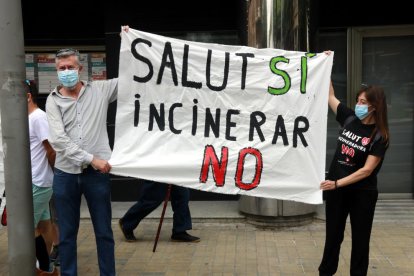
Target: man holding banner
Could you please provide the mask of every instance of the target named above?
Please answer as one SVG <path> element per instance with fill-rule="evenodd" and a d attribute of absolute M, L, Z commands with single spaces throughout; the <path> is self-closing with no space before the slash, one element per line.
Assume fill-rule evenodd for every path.
<path fill-rule="evenodd" d="M 49 95 L 47 99 L 46 108 L 49 125 L 49 140 L 56 153 L 56 157 L 53 184 L 53 189 L 58 220 L 59 234 L 59 247 L 61 275 L 78 275 L 77 268 L 77 247 L 76 243 L 79 226 L 81 195 L 85 195 L 95 232 L 100 275 L 115 276 L 114 240 L 111 225 L 111 191 L 109 175 L 110 165 L 107 161 L 111 154 L 107 132 L 106 123 L 107 110 L 109 103 L 116 100 L 118 80 L 116 79 L 102 81 L 86 82 L 79 79 L 82 66 L 79 60 L 79 52 L 74 49 L 62 49 L 56 53 L 56 67 L 61 85 L 55 88 Z"/>

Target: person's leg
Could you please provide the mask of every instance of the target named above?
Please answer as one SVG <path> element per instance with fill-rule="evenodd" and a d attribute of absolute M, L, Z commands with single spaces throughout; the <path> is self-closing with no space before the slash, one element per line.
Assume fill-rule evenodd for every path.
<path fill-rule="evenodd" d="M 189 197 L 190 193 L 188 188 L 173 185 L 171 192 L 171 202 L 173 213 L 173 226 L 172 233 L 180 233 L 192 229 L 192 225 L 191 216 L 189 208 Z"/>
<path fill-rule="evenodd" d="M 59 247 L 61 276 L 72 276 L 77 275 L 77 236 L 79 227 L 80 213 L 81 191 L 79 181 L 80 175 L 67 173 L 55 168 L 54 175 L 53 191 L 55 199 L 56 208 L 60 233 L 59 240 L 60 238 Z"/>
<path fill-rule="evenodd" d="M 89 210 L 94 229 L 96 241 L 99 266 L 101 276 L 111 276 L 115 275 L 115 266 L 114 245 L 113 232 L 111 226 L 112 213 L 111 204 L 111 190 L 109 174 L 104 174 L 94 170 L 94 169 L 90 167 L 84 171 L 81 176 L 81 187 L 88 205 Z"/>
<path fill-rule="evenodd" d="M 51 221 L 49 203 L 52 193 L 52 188 L 49 188 L 49 192 L 45 193 L 44 193 L 42 201 L 43 201 L 42 207 L 43 211 L 43 212 L 40 217 L 40 221 L 38 222 L 37 227 L 38 232 L 42 235 L 45 241 L 48 254 L 51 250 L 53 241 L 53 230 Z"/>
<path fill-rule="evenodd" d="M 144 180 L 138 201 L 129 209 L 121 219 L 122 224 L 124 231 L 132 231 L 138 226 L 139 222 L 154 210 L 162 203 L 165 198 L 167 187 L 165 184 Z"/>
<path fill-rule="evenodd" d="M 42 235 L 44 239 L 46 244 L 46 248 L 48 253 L 52 251 L 51 250 L 53 242 L 53 229 L 52 224 L 50 219 L 45 219 L 47 220 L 42 220 L 38 223 L 37 228 L 38 232 Z"/>
<path fill-rule="evenodd" d="M 319 269 L 319 275 L 334 275 L 337 270 L 339 259 L 340 249 L 344 236 L 344 232 L 349 209 L 349 204 L 347 198 L 347 190 L 341 189 L 326 192 L 326 234 L 324 251 L 322 260 Z"/>
<path fill-rule="evenodd" d="M 351 262 L 350 275 L 354 276 L 367 275 L 369 260 L 369 248 L 372 225 L 374 217 L 375 207 L 378 196 L 378 191 L 374 190 L 356 190 L 352 197 L 350 211 L 350 219 L 352 231 L 352 241 Z"/>
<path fill-rule="evenodd" d="M 50 218 L 51 216 L 52 229 L 51 234 L 52 232 L 52 248 L 50 252 L 50 258 L 51 262 L 53 262 L 55 266 L 59 266 L 60 264 L 59 251 L 59 238 L 58 221 L 56 213 L 55 201 L 53 193 L 50 202 L 49 200 Z"/>
<path fill-rule="evenodd" d="M 39 263 L 39 268 L 44 271 L 49 271 L 49 259 L 48 242 L 50 246 L 51 241 L 50 236 L 50 226 L 49 201 L 52 194 L 52 188 L 40 187 L 32 184 L 33 206 L 34 215 L 35 237 L 35 242 L 36 256 Z"/>
<path fill-rule="evenodd" d="M 48 272 L 49 270 L 49 258 L 48 253 L 46 247 L 45 241 L 42 236 L 43 235 L 37 235 L 35 239 L 35 250 L 36 258 L 39 264 L 39 268 L 41 271 L 45 271 Z"/>

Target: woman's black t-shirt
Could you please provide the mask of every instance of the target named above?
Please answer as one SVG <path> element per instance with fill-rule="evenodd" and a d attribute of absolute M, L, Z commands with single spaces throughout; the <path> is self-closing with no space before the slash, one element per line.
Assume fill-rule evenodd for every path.
<path fill-rule="evenodd" d="M 367 159 L 368 155 L 373 155 L 381 158 L 380 162 L 371 175 L 353 184 L 348 185 L 343 188 L 353 189 L 376 190 L 377 188 L 377 174 L 381 167 L 385 153 L 386 147 L 382 140 L 382 139 L 373 142 L 370 138 L 375 128 L 375 124 L 367 125 L 363 124 L 355 115 L 355 112 L 341 103 L 338 106 L 336 119 L 343 127 L 340 131 L 336 151 L 328 173 L 328 179 L 335 180 L 348 176 L 364 166 Z M 356 117 L 344 126 L 345 121 L 350 116 Z"/>

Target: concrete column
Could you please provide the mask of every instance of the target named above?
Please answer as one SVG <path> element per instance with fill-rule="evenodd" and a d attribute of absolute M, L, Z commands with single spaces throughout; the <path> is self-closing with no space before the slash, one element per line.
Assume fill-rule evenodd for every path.
<path fill-rule="evenodd" d="M 33 208 L 31 180 L 30 149 L 28 131 L 28 121 L 27 98 L 23 85 L 25 77 L 25 58 L 21 1 L 0 0 L 0 39 L 1 43 L 0 58 L 0 102 L 4 164 L 4 170 L 8 218 L 8 250 L 9 276 L 35 275 L 35 266 Z"/>
<path fill-rule="evenodd" d="M 304 51 L 308 51 L 308 0 L 250 0 L 248 8 L 248 45 L 253 47 L 262 48 L 275 48 L 289 50 Z M 303 225 L 312 221 L 316 206 L 297 202 L 245 196 L 241 196 L 239 203 L 239 210 L 253 223 L 262 226 L 281 227 Z"/>

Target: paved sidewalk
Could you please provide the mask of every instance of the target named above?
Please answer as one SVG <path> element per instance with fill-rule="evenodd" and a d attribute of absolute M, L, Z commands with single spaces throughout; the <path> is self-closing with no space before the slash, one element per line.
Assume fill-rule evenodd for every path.
<path fill-rule="evenodd" d="M 260 229 L 246 222 L 243 216 L 228 218 L 214 218 L 208 219 L 194 218 L 192 234 L 201 237 L 201 243 L 179 243 L 170 241 L 172 222 L 169 216 L 164 222 L 156 253 L 152 251 L 159 220 L 153 216 L 144 220 L 134 232 L 140 241 L 133 243 L 124 242 L 117 224 L 117 219 L 112 220 L 115 240 L 117 273 L 124 276 L 137 275 L 147 276 L 176 275 L 318 275 L 317 270 L 321 257 L 324 243 L 325 228 L 323 220 L 317 220 L 306 226 L 283 229 Z M 374 222 L 371 244 L 371 249 L 369 275 L 414 275 L 414 216 L 402 220 L 382 219 Z M 81 222 L 78 240 L 78 257 L 79 275 L 99 275 L 97 264 L 95 240 L 91 223 L 86 214 Z M 351 245 L 349 224 L 347 227 L 342 247 L 338 275 L 349 275 L 349 260 Z M 0 275 L 7 275 L 8 270 L 7 257 L 7 232 L 3 227 L 0 231 Z M 115 208 L 114 217 L 130 204 L 117 203 L 124 207 Z M 226 203 L 229 209 L 234 208 L 234 203 Z M 214 209 L 213 204 L 206 202 Z M 193 207 L 192 212 L 197 213 Z"/>

